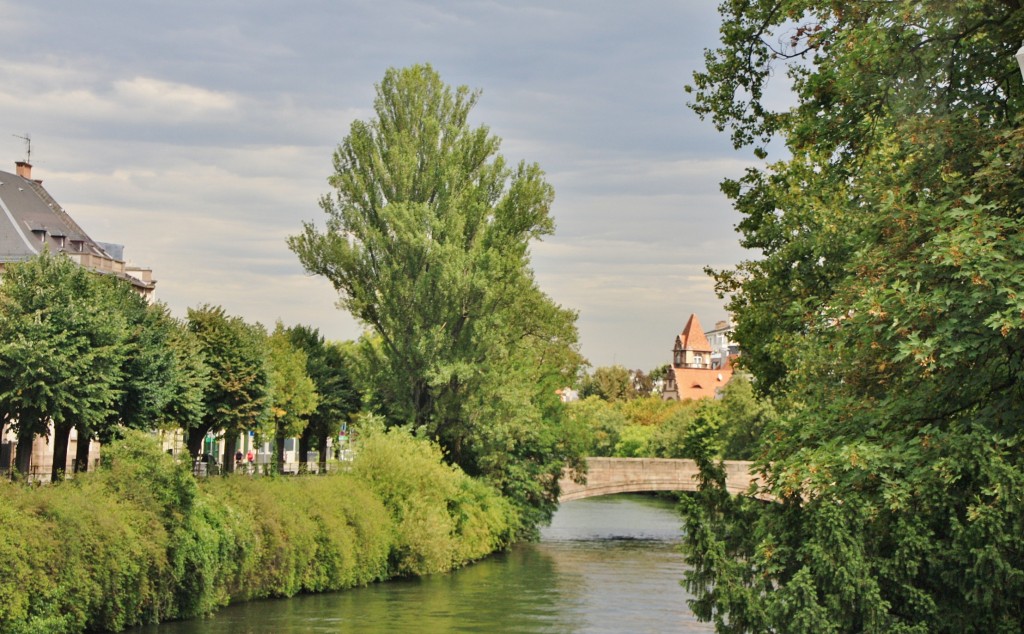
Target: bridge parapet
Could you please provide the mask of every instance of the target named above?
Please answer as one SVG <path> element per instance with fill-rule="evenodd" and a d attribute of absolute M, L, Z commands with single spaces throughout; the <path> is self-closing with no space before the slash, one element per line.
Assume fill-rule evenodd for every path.
<path fill-rule="evenodd" d="M 626 458 L 590 457 L 588 461 L 587 484 L 578 484 L 565 474 L 559 482 L 561 489 L 560 502 L 618 493 L 664 491 L 696 491 L 699 484 L 699 470 L 695 461 L 687 459 Z M 726 479 L 726 489 L 733 494 L 745 493 L 753 482 L 760 482 L 759 478 L 750 473 L 751 463 L 746 461 L 725 461 Z"/>

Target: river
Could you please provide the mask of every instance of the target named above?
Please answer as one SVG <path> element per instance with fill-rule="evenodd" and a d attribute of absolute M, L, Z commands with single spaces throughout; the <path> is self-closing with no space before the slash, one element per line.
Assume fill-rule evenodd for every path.
<path fill-rule="evenodd" d="M 383 583 L 342 592 L 233 605 L 206 619 L 133 629 L 136 634 L 199 634 L 416 633 L 473 632 L 552 633 L 626 633 L 711 632 L 713 627 L 696 621 L 686 604 L 688 596 L 679 583 L 685 566 L 677 549 L 681 521 L 671 502 L 643 496 L 621 495 L 579 500 L 563 504 L 538 543 L 521 545 L 450 574 Z"/>

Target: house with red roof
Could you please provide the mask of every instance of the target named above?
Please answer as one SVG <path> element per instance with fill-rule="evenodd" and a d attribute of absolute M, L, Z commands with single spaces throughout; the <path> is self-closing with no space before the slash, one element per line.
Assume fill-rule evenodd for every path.
<path fill-rule="evenodd" d="M 696 315 L 691 314 L 682 332 L 676 336 L 673 349 L 671 366 L 668 370 L 662 396 L 665 400 L 679 400 L 709 398 L 714 398 L 733 376 L 732 365 L 728 357 L 723 363 L 713 358 L 713 348 L 704 332 Z"/>

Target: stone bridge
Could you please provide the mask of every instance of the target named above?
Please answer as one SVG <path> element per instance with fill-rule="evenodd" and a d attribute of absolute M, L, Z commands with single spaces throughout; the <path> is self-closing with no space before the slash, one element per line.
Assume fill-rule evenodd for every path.
<path fill-rule="evenodd" d="M 619 493 L 663 491 L 697 491 L 699 469 L 695 462 L 688 459 L 625 458 L 590 457 L 587 459 L 588 469 L 586 484 L 578 484 L 564 474 L 559 482 L 561 494 L 559 498 L 560 502 Z M 745 494 L 752 482 L 761 482 L 760 478 L 749 473 L 751 463 L 746 461 L 725 461 L 726 487 L 731 494 Z"/>

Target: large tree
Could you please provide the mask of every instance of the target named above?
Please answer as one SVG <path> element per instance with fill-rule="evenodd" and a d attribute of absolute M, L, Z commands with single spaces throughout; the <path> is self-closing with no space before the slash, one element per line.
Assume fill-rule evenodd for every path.
<path fill-rule="evenodd" d="M 538 289 L 529 266 L 529 242 L 553 231 L 549 210 L 554 194 L 537 165 L 523 163 L 511 168 L 498 153 L 499 140 L 484 127 L 471 127 L 467 120 L 479 93 L 445 85 L 430 65 L 388 70 L 378 88 L 373 121 L 356 121 L 334 156 L 335 172 L 330 179 L 336 195 L 320 200 L 328 221 L 325 231 L 310 223 L 288 242 L 308 271 L 328 277 L 341 295 L 340 304 L 372 329 L 380 346 L 366 346 L 372 365 L 376 395 L 386 401 L 392 424 L 410 424 L 440 442 L 449 458 L 471 473 L 491 475 L 525 507 L 535 502 L 550 511 L 557 484 L 548 481 L 567 456 L 560 454 L 546 401 L 552 394 L 522 394 L 522 383 L 536 388 L 552 376 L 574 376 L 577 363 L 574 315 L 557 306 Z M 543 464 L 542 475 L 495 459 L 495 453 L 519 451 L 516 465 Z M 525 480 L 537 476 L 544 482 L 544 494 L 527 493 Z"/>
<path fill-rule="evenodd" d="M 761 256 L 717 275 L 720 291 L 731 294 L 738 338 L 759 390 L 774 394 L 779 420 L 769 422 L 753 448 L 776 504 L 728 499 L 714 452 L 695 427 L 691 448 L 704 468 L 705 490 L 690 510 L 687 539 L 695 613 L 726 631 L 1021 631 L 1024 599 L 1024 453 L 1024 277 L 1024 134 L 1021 124 L 1024 90 L 1014 55 L 1024 31 L 1024 11 L 1016 1 L 972 0 L 953 2 L 831 2 L 757 0 L 723 2 L 722 47 L 706 54 L 707 69 L 694 75 L 695 109 L 731 131 L 738 147 L 754 143 L 762 156 L 774 136 L 785 142 L 785 157 L 723 186 L 745 217 L 739 226 L 745 244 Z M 793 107 L 773 112 L 764 96 L 767 83 L 785 63 L 793 88 Z"/>
<path fill-rule="evenodd" d="M 307 372 L 307 357 L 306 352 L 292 344 L 287 330 L 279 320 L 268 341 L 268 355 L 270 383 L 270 397 L 271 418 L 275 443 L 275 461 L 279 472 L 284 472 L 285 440 L 303 435 L 309 422 L 308 417 L 316 408 L 319 399 L 315 384 Z M 305 462 L 305 456 L 301 456 L 299 462 Z"/>
<path fill-rule="evenodd" d="M 210 372 L 205 394 L 205 412 L 198 426 L 188 429 L 187 447 L 194 458 L 201 453 L 203 440 L 208 433 L 222 434 L 225 442 L 223 465 L 229 471 L 233 470 L 235 450 L 239 433 L 257 429 L 270 413 L 270 383 L 267 359 L 267 335 L 262 326 L 245 322 L 241 317 L 229 316 L 222 307 L 205 305 L 188 311 L 188 326 L 199 342 Z"/>
<path fill-rule="evenodd" d="M 27 474 L 34 438 L 47 436 L 53 447 L 53 478 L 65 468 L 70 431 L 76 426 L 94 427 L 115 414 L 123 378 L 122 365 L 126 327 L 123 315 L 106 302 L 97 277 L 66 257 L 45 252 L 27 262 L 7 265 L 0 289 L 0 413 L 16 432 L 18 439 L 16 469 Z M 50 423 L 53 427 L 53 437 L 49 438 Z"/>
<path fill-rule="evenodd" d="M 150 304 L 125 280 L 112 276 L 96 277 L 97 299 L 104 307 L 104 314 L 120 314 L 126 324 L 122 342 L 121 379 L 117 387 L 117 397 L 112 410 L 105 420 L 96 422 L 81 419 L 77 424 L 77 452 L 74 471 L 87 471 L 90 445 L 94 438 L 106 443 L 119 436 L 124 428 L 151 430 L 160 424 L 164 410 L 169 407 L 172 400 L 181 396 L 174 348 L 171 339 L 177 326 L 164 304 Z"/>
<path fill-rule="evenodd" d="M 299 325 L 288 329 L 287 334 L 292 345 L 305 353 L 307 361 L 306 372 L 314 384 L 318 397 L 315 410 L 308 415 L 308 423 L 302 432 L 299 444 L 299 465 L 306 465 L 308 452 L 315 446 L 319 456 L 319 473 L 326 472 L 327 464 L 328 438 L 339 435 L 342 425 L 350 422 L 350 417 L 360 409 L 361 396 L 355 386 L 352 374 L 352 361 L 339 345 L 326 342 L 317 329 Z"/>

